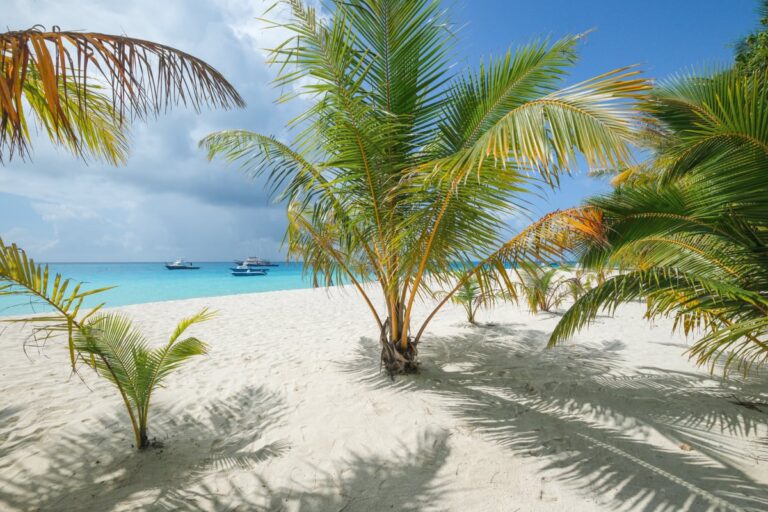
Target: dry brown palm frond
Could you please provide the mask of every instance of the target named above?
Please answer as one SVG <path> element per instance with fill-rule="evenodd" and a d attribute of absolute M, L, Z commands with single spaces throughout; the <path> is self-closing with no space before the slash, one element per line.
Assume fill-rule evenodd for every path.
<path fill-rule="evenodd" d="M 25 89 L 33 69 L 45 102 L 32 106 L 34 114 L 56 128 L 53 138 L 68 143 L 82 153 L 81 137 L 76 126 L 76 113 L 64 106 L 76 104 L 81 112 L 88 109 L 89 92 L 95 84 L 111 91 L 111 104 L 116 123 L 123 124 L 126 119 L 154 116 L 174 105 L 186 105 L 198 110 L 205 104 L 217 108 L 242 107 L 245 103 L 232 85 L 215 69 L 200 59 L 165 45 L 130 37 L 88 32 L 60 31 L 56 26 L 49 32 L 39 25 L 30 29 L 0 33 L 0 159 L 27 155 L 29 147 L 28 123 L 25 114 Z"/>

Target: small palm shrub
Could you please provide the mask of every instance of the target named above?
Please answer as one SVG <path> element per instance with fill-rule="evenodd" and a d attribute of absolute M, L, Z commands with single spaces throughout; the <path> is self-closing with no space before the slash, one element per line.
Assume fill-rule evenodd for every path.
<path fill-rule="evenodd" d="M 524 298 L 531 312 L 536 313 L 541 311 L 550 312 L 561 305 L 569 293 L 576 294 L 581 287 L 581 283 L 573 278 L 569 278 L 559 275 L 559 268 L 541 267 L 533 265 L 523 265 L 517 272 L 521 281 L 517 283 L 518 295 Z"/>
<path fill-rule="evenodd" d="M 466 314 L 467 321 L 471 324 L 476 324 L 476 315 L 479 309 L 483 307 L 491 304 L 497 300 L 502 300 L 510 297 L 510 295 L 504 291 L 488 290 L 483 289 L 477 281 L 477 279 L 469 279 L 460 286 L 457 292 L 449 296 L 452 303 L 462 306 Z M 448 296 L 447 292 L 443 292 L 437 295 L 444 297 Z"/>
<path fill-rule="evenodd" d="M 571 273 L 570 277 L 565 278 L 562 283 L 565 289 L 566 295 L 569 298 L 574 301 L 583 295 L 587 290 L 591 288 L 594 281 L 600 279 L 595 273 L 589 272 L 581 267 L 574 270 L 567 268 L 562 269 Z"/>
<path fill-rule="evenodd" d="M 117 388 L 121 395 L 131 421 L 137 447 L 142 450 L 150 445 L 148 435 L 148 420 L 151 396 L 156 388 L 161 387 L 166 377 L 193 356 L 205 354 L 207 350 L 206 344 L 195 337 L 181 338 L 187 328 L 196 323 L 203 322 L 211 317 L 211 313 L 205 309 L 179 323 L 167 343 L 157 348 L 150 348 L 146 339 L 125 316 L 118 314 L 101 314 L 90 318 L 75 332 L 75 348 L 81 356 L 92 356 L 86 362 Z"/>
<path fill-rule="evenodd" d="M 35 325 L 33 333 L 47 339 L 64 333 L 68 340 L 71 364 L 74 371 L 78 371 L 78 363 L 86 365 L 111 382 L 119 391 L 131 421 L 137 449 L 149 448 L 148 421 L 151 397 L 156 389 L 162 386 L 167 376 L 190 358 L 206 353 L 206 344 L 196 337 L 182 337 L 190 326 L 210 319 L 213 314 L 206 309 L 179 322 L 166 344 L 151 349 L 148 342 L 124 315 L 100 312 L 103 302 L 84 315 L 78 315 L 86 298 L 104 291 L 108 288 L 83 291 L 80 284 L 71 287 L 71 281 L 57 274 L 51 281 L 47 265 L 38 265 L 15 245 L 6 246 L 0 238 L 0 296 L 27 296 L 45 303 L 52 309 L 52 313 L 11 320 Z"/>

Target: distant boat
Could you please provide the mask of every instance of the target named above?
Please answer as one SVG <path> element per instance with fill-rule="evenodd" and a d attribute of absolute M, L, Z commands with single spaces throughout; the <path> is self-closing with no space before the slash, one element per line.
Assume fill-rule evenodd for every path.
<path fill-rule="evenodd" d="M 258 269 L 252 268 L 245 266 L 241 265 L 232 269 L 232 275 L 237 277 L 252 276 L 267 276 L 267 271 L 263 269 Z"/>
<path fill-rule="evenodd" d="M 236 260 L 235 262 L 238 266 L 257 267 L 275 267 L 280 266 L 276 263 L 273 263 L 267 260 L 264 260 L 258 257 L 249 257 L 244 260 Z"/>
<path fill-rule="evenodd" d="M 256 268 L 252 266 L 240 264 L 241 265 L 239 265 L 235 267 L 230 267 L 231 272 L 243 272 L 249 270 L 258 270 L 265 273 L 269 271 L 271 269 L 267 268 Z"/>
<path fill-rule="evenodd" d="M 189 262 L 187 262 L 182 259 L 178 259 L 172 263 L 166 263 L 165 266 L 168 270 L 197 270 L 201 267 L 196 266 Z"/>

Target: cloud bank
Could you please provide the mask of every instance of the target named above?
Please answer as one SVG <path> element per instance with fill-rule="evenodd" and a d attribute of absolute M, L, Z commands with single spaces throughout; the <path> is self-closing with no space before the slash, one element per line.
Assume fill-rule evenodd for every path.
<path fill-rule="evenodd" d="M 26 247 L 39 261 L 161 261 L 181 256 L 198 261 L 225 260 L 256 253 L 269 258 L 281 258 L 280 243 L 285 226 L 284 206 L 272 203 L 260 183 L 255 183 L 221 162 L 208 162 L 196 142 L 206 134 L 219 129 L 241 128 L 278 136 L 284 135 L 284 123 L 297 113 L 291 106 L 273 104 L 279 93 L 270 86 L 272 74 L 265 62 L 265 50 L 283 37 L 277 30 L 267 30 L 256 20 L 270 3 L 239 0 L 144 0 L 120 1 L 4 0 L 3 29 L 23 29 L 37 24 L 69 30 L 83 30 L 123 34 L 167 44 L 204 59 L 218 69 L 236 87 L 248 104 L 245 110 L 195 112 L 179 108 L 155 120 L 134 123 L 131 130 L 131 152 L 127 166 L 116 168 L 96 162 L 85 164 L 66 152 L 51 145 L 42 133 L 36 137 L 31 161 L 15 160 L 0 168 L 0 236 Z"/>

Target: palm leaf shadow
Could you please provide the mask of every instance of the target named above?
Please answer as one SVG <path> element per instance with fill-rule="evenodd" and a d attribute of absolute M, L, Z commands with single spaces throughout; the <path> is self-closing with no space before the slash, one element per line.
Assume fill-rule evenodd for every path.
<path fill-rule="evenodd" d="M 398 510 L 407 511 L 439 510 L 439 500 L 451 491 L 446 484 L 439 481 L 438 475 L 450 453 L 446 431 L 428 430 L 422 433 L 415 448 L 400 445 L 389 456 L 352 453 L 330 471 L 314 467 L 316 478 L 311 487 L 285 486 L 272 486 L 263 476 L 255 475 L 257 480 L 245 486 L 233 481 L 220 485 L 205 482 L 197 488 L 171 495 L 165 504 L 168 510 L 232 510 L 336 512 L 361 512 Z"/>
<path fill-rule="evenodd" d="M 244 387 L 230 397 L 199 405 L 198 412 L 175 415 L 157 408 L 156 421 L 164 443 L 163 447 L 140 452 L 131 449 L 124 411 L 95 420 L 84 434 L 70 430 L 42 455 L 48 466 L 43 474 L 33 474 L 27 467 L 16 472 L 12 480 L 0 486 L 0 509 L 6 510 L 110 510 L 129 499 L 139 497 L 144 506 L 154 509 L 173 509 L 171 505 L 184 491 L 212 472 L 226 476 L 235 472 L 256 470 L 258 464 L 283 455 L 290 447 L 282 440 L 264 442 L 264 436 L 281 421 L 285 408 L 282 397 L 261 387 Z"/>
<path fill-rule="evenodd" d="M 765 383 L 757 380 L 738 386 L 717 382 L 704 375 L 653 368 L 628 369 L 621 361 L 621 344 L 609 344 L 613 350 L 599 350 L 583 345 L 564 346 L 556 350 L 545 350 L 547 333 L 498 326 L 468 335 L 431 339 L 422 350 L 422 374 L 395 382 L 394 386 L 404 392 L 422 391 L 437 395 L 461 421 L 487 439 L 522 455 L 541 459 L 540 470 L 577 489 L 587 491 L 612 508 L 642 510 L 681 509 L 766 510 L 768 506 L 768 486 L 749 477 L 740 467 L 741 460 L 768 461 L 768 447 L 762 440 L 768 431 L 767 415 L 732 403 L 733 395 L 749 401 L 765 401 Z M 361 340 L 358 357 L 345 364 L 345 371 L 367 385 L 390 388 L 389 378 L 374 371 L 379 357 L 372 340 Z M 658 433 L 664 440 L 661 446 L 650 441 Z"/>

